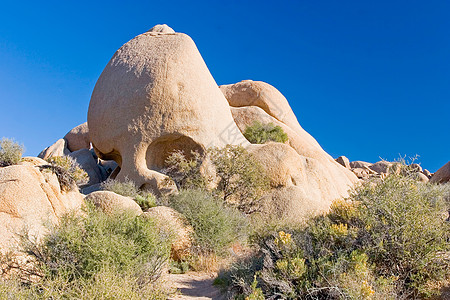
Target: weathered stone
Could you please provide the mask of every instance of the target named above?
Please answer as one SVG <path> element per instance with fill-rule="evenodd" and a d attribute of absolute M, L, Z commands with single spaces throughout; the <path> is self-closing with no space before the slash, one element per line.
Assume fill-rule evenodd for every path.
<path fill-rule="evenodd" d="M 389 162 L 385 161 L 379 161 L 369 166 L 369 168 L 376 172 L 380 174 L 382 173 L 389 174 L 389 170 L 392 166 L 393 164 Z"/>
<path fill-rule="evenodd" d="M 106 213 L 111 213 L 127 211 L 131 212 L 136 215 L 141 215 L 143 212 L 139 205 L 132 199 L 128 197 L 122 196 L 110 191 L 96 191 L 87 195 L 85 199 L 86 202 L 90 202 L 94 204 L 94 206 L 100 209 Z"/>
<path fill-rule="evenodd" d="M 361 161 L 352 161 L 354 162 L 350 162 L 350 166 L 352 169 L 357 168 L 366 169 L 364 168 L 369 167 L 373 164 L 372 163 Z"/>
<path fill-rule="evenodd" d="M 370 177 L 367 169 L 359 168 L 353 168 L 352 171 L 359 179 L 368 179 Z"/>
<path fill-rule="evenodd" d="M 84 202 L 83 201 L 84 196 L 76 190 L 65 192 L 61 191 L 58 180 L 55 174 L 47 170 L 41 172 L 37 167 L 29 165 L 16 165 L 7 167 L 0 168 L 0 252 L 11 250 L 15 250 L 18 241 L 16 234 L 22 232 L 25 228 L 31 236 L 40 239 L 47 232 L 44 222 L 57 223 L 60 217 L 71 210 L 79 211 Z M 32 160 L 32 164 L 37 160 Z"/>
<path fill-rule="evenodd" d="M 448 162 L 434 173 L 430 180 L 431 183 L 445 183 L 450 181 L 450 161 Z"/>
<path fill-rule="evenodd" d="M 168 182 L 168 177 L 158 172 L 165 166 L 165 160 L 172 151 L 183 150 L 188 154 L 193 150 L 202 152 L 209 146 L 223 146 L 227 144 L 248 144 L 234 123 L 226 100 L 216 84 L 192 39 L 187 35 L 180 33 L 174 33 L 166 26 L 156 26 L 155 28 L 130 40 L 118 50 L 105 68 L 97 82 L 91 98 L 88 114 L 89 135 L 94 148 L 100 159 L 111 159 L 116 161 L 121 169 L 116 179 L 123 180 L 127 177 L 138 185 L 157 192 L 177 189 L 173 183 L 168 188 L 164 184 Z"/>
<path fill-rule="evenodd" d="M 52 145 L 44 149 L 38 156 L 38 157 L 43 159 L 45 160 L 51 157 L 58 156 L 62 156 L 70 154 L 70 150 L 68 149 L 66 145 L 66 141 L 64 139 L 60 139 Z"/>
<path fill-rule="evenodd" d="M 173 237 L 173 241 L 171 247 L 171 255 L 172 259 L 177 260 L 181 260 L 189 255 L 189 251 L 192 245 L 194 231 L 192 227 L 188 225 L 186 220 L 181 214 L 169 207 L 162 206 L 159 206 L 148 209 L 143 215 L 146 217 L 155 218 L 159 225 L 163 227 L 168 231 L 172 233 Z"/>
<path fill-rule="evenodd" d="M 88 149 L 82 149 L 71 153 L 68 156 L 72 157 L 89 176 L 89 180 L 87 184 L 88 185 L 99 183 L 103 180 L 101 172 L 97 164 L 97 162 L 94 158 L 91 153 Z"/>
<path fill-rule="evenodd" d="M 344 156 L 341 156 L 337 158 L 336 161 L 337 162 L 343 166 L 348 169 L 351 169 L 349 160 L 348 158 Z"/>
<path fill-rule="evenodd" d="M 84 123 L 79 125 L 75 127 L 71 130 L 64 136 L 64 140 L 66 140 L 68 149 L 73 152 L 78 150 L 85 149 L 90 149 L 90 144 L 89 131 L 88 127 L 87 122 Z"/>

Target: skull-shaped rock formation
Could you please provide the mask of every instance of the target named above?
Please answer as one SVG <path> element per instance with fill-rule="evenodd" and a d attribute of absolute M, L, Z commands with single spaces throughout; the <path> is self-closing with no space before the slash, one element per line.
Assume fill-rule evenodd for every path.
<path fill-rule="evenodd" d="M 121 169 L 116 178 L 120 180 L 127 177 L 135 182 L 140 187 L 161 191 L 166 178 L 160 171 L 165 167 L 165 160 L 170 153 L 177 150 L 183 150 L 187 155 L 193 150 L 201 152 L 211 146 L 221 147 L 227 144 L 248 144 L 234 122 L 227 101 L 215 82 L 192 39 L 183 33 L 176 33 L 166 25 L 158 25 L 149 31 L 136 37 L 125 44 L 117 51 L 107 65 L 96 83 L 90 102 L 88 114 L 88 123 L 90 139 L 97 154 L 101 159 L 113 159 L 118 163 Z"/>

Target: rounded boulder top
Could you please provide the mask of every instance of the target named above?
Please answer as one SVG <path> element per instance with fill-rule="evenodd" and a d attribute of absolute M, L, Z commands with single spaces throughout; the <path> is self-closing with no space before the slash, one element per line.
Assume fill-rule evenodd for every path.
<path fill-rule="evenodd" d="M 165 24 L 159 24 L 157 25 L 156 25 L 146 32 L 152 33 L 165 34 L 172 34 L 176 32 L 172 29 L 172 28 Z"/>

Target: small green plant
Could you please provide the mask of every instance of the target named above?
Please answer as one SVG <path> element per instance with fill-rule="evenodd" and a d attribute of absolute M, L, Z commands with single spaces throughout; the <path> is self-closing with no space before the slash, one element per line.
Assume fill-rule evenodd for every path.
<path fill-rule="evenodd" d="M 49 169 L 56 174 L 62 190 L 67 191 L 73 189 L 75 185 L 81 185 L 87 183 L 89 178 L 87 174 L 72 157 L 68 156 L 55 156 L 47 159 L 49 165 L 40 166 L 40 169 Z"/>
<path fill-rule="evenodd" d="M 152 207 L 156 206 L 156 197 L 151 193 L 147 191 L 139 190 L 135 183 L 127 178 L 123 182 L 116 180 L 109 179 L 102 183 L 101 186 L 102 190 L 111 191 L 117 194 L 128 197 L 133 198 L 136 202 L 144 211 Z"/>
<path fill-rule="evenodd" d="M 251 126 L 247 126 L 243 134 L 247 139 L 249 141 L 254 144 L 263 144 L 269 141 L 284 143 L 289 139 L 287 135 L 280 126 L 276 126 L 276 125 L 272 123 L 264 124 L 258 121 L 254 121 Z"/>
<path fill-rule="evenodd" d="M 17 164 L 20 160 L 24 151 L 24 147 L 15 142 L 11 139 L 6 138 L 2 138 L 0 141 L 0 167 L 3 167 Z"/>
<path fill-rule="evenodd" d="M 247 219 L 243 214 L 234 208 L 226 207 L 222 200 L 214 198 L 212 195 L 205 191 L 197 190 L 182 190 L 179 194 L 171 196 L 168 204 L 185 216 L 189 223 L 194 228 L 195 234 L 195 240 L 201 251 L 212 252 L 221 255 L 232 242 L 243 240 L 246 236 L 247 228 Z"/>
<path fill-rule="evenodd" d="M 215 167 L 219 182 L 215 193 L 221 197 L 228 204 L 236 207 L 244 213 L 249 214 L 259 210 L 260 206 L 259 201 L 261 197 L 269 188 L 269 181 L 262 167 L 244 147 L 240 146 L 227 145 L 223 148 L 212 148 L 207 151 Z"/>

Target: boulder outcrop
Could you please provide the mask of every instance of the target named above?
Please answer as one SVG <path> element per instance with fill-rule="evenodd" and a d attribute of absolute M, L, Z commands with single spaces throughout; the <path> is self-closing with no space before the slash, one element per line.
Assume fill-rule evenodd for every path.
<path fill-rule="evenodd" d="M 94 204 L 94 206 L 106 213 L 113 213 L 123 211 L 129 211 L 136 215 L 141 215 L 143 212 L 139 205 L 132 199 L 128 197 L 123 196 L 110 191 L 95 191 L 86 196 L 85 201 Z"/>
<path fill-rule="evenodd" d="M 430 180 L 430 182 L 435 183 L 443 183 L 450 182 L 450 161 L 448 162 L 434 173 Z"/>
<path fill-rule="evenodd" d="M 122 180 L 128 177 L 140 187 L 152 189 L 157 192 L 167 187 L 170 192 L 175 186 L 166 186 L 168 177 L 158 172 L 164 167 L 167 156 L 175 150 L 183 150 L 189 155 L 192 149 L 201 152 L 211 146 L 223 146 L 227 144 L 248 144 L 234 123 L 226 100 L 215 82 L 192 39 L 183 33 L 175 33 L 166 26 L 156 26 L 149 31 L 136 37 L 125 44 L 117 51 L 107 65 L 96 83 L 91 99 L 88 112 L 88 122 L 90 139 L 99 158 L 115 160 L 121 168 L 116 178 Z"/>
<path fill-rule="evenodd" d="M 40 239 L 47 231 L 44 225 L 47 222 L 56 223 L 62 215 L 72 210 L 78 210 L 82 207 L 84 196 L 76 190 L 65 192 L 61 191 L 59 183 L 55 174 L 48 170 L 41 171 L 33 165 L 40 162 L 36 160 L 30 160 L 20 165 L 16 165 L 0 168 L 0 252 L 4 252 L 9 250 L 13 250 L 18 244 L 17 234 L 25 230 L 33 237 Z"/>

